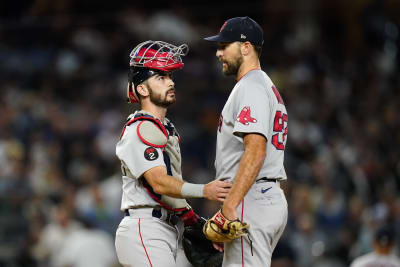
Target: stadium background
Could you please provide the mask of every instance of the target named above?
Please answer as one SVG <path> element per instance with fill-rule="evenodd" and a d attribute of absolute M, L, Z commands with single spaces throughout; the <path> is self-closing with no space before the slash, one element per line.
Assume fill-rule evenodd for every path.
<path fill-rule="evenodd" d="M 1 1 L 0 9 L 0 266 L 52 266 L 70 226 L 82 223 L 85 231 L 107 235 L 111 242 L 122 214 L 119 210 L 120 196 L 120 169 L 114 151 L 125 118 L 133 108 L 124 102 L 129 52 L 139 42 L 149 39 L 189 44 L 191 50 L 185 60 L 185 69 L 175 74 L 178 102 L 167 112 L 182 134 L 183 174 L 191 182 L 204 183 L 214 178 L 213 159 L 217 118 L 235 81 L 222 75 L 215 57 L 215 48 L 201 38 L 215 33 L 227 18 L 248 15 L 260 23 L 264 29 L 265 39 L 261 60 L 263 68 L 275 82 L 288 107 L 290 125 L 285 164 L 289 179 L 285 186 L 289 204 L 289 222 L 273 258 L 287 259 L 284 266 L 310 267 L 347 266 L 354 257 L 370 251 L 373 233 L 377 226 L 388 223 L 396 228 L 398 241 L 400 230 L 400 167 L 399 156 L 400 134 L 400 104 L 399 47 L 400 1 L 385 0 L 320 1 L 316 0 L 242 1 L 130 1 L 27 0 L 23 1 Z M 191 201 L 199 214 L 208 217 L 218 208 L 215 204 L 205 201 Z M 55 240 L 50 246 L 43 240 Z"/>

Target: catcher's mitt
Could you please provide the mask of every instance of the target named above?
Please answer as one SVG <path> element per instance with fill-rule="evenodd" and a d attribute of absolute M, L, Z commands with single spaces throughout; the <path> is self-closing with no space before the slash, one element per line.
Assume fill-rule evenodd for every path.
<path fill-rule="evenodd" d="M 222 266 L 223 254 L 215 249 L 211 241 L 205 238 L 204 234 L 202 233 L 202 229 L 207 220 L 199 218 L 197 222 L 189 226 L 185 226 L 183 237 L 183 246 L 185 254 L 189 262 L 195 267 L 218 267 Z"/>
<path fill-rule="evenodd" d="M 240 222 L 238 219 L 234 220 L 230 220 L 224 217 L 220 209 L 211 219 L 206 222 L 203 228 L 203 232 L 207 239 L 217 243 L 228 242 L 248 234 L 249 225 L 244 222 Z"/>

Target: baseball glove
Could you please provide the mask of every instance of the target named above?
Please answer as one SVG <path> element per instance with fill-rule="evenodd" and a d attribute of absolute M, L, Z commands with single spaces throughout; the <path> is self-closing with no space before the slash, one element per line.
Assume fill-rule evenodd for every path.
<path fill-rule="evenodd" d="M 199 217 L 196 223 L 185 227 L 183 238 L 183 246 L 185 254 L 189 262 L 195 267 L 218 267 L 222 266 L 223 257 L 223 253 L 220 252 L 214 249 L 212 242 L 210 240 L 206 239 L 202 231 L 203 227 L 207 220 Z"/>
<path fill-rule="evenodd" d="M 210 241 L 220 243 L 225 242 L 229 242 L 233 240 L 241 237 L 248 234 L 248 229 L 251 226 L 244 222 L 240 222 L 238 219 L 234 220 L 230 220 L 224 217 L 220 209 L 211 219 L 206 222 L 203 228 L 203 232 L 207 239 L 212 240 Z"/>

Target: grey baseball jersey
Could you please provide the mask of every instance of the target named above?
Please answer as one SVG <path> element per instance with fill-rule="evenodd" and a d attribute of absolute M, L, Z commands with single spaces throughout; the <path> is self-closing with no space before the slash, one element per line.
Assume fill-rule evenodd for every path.
<path fill-rule="evenodd" d="M 397 256 L 393 255 L 379 255 L 373 252 L 366 254 L 355 259 L 352 263 L 350 267 L 400 267 L 400 260 Z"/>
<path fill-rule="evenodd" d="M 166 118 L 164 124 L 145 111 L 139 111 L 129 116 L 128 121 L 124 128 L 116 148 L 116 153 L 121 162 L 122 167 L 123 181 L 121 209 L 126 215 L 121 222 L 116 232 L 115 246 L 119 262 L 125 267 L 147 266 L 186 267 L 191 266 L 183 254 L 182 243 L 183 224 L 181 220 L 173 221 L 171 215 L 172 210 L 178 211 L 186 208 L 189 204 L 183 199 L 178 199 L 166 196 L 156 195 L 143 176 L 146 171 L 157 166 L 165 166 L 169 175 L 182 179 L 181 170 L 181 159 L 179 145 L 179 137 L 173 124 Z M 163 144 L 151 141 L 163 136 L 165 133 L 165 143 Z"/>
<path fill-rule="evenodd" d="M 259 173 L 259 177 L 278 178 L 282 180 L 286 179 L 286 175 L 283 164 L 284 158 L 284 149 L 286 141 L 288 118 L 285 106 L 279 93 L 266 73 L 260 70 L 253 70 L 248 73 L 236 84 L 229 97 L 222 111 L 220 118 L 217 136 L 217 144 L 215 165 L 217 178 L 226 178 L 233 179 L 237 172 L 240 160 L 244 151 L 243 138 L 243 133 L 259 133 L 267 138 L 266 159 Z"/>
<path fill-rule="evenodd" d="M 279 181 L 287 179 L 283 164 L 288 122 L 288 117 L 284 103 L 279 93 L 266 73 L 260 70 L 251 70 L 234 87 L 221 113 L 217 136 L 217 144 L 215 165 L 216 169 L 216 178 L 227 178 L 232 181 L 237 173 L 240 161 L 244 153 L 243 134 L 248 133 L 257 133 L 263 135 L 266 139 L 266 158 L 255 182 L 251 187 L 238 207 L 237 211 L 240 219 L 250 224 L 250 237 L 252 241 L 252 249 L 249 242 L 245 237 L 225 244 L 225 248 L 223 264 L 224 267 L 243 266 L 270 266 L 272 253 L 285 228 L 288 214 L 286 198 L 280 187 Z M 274 182 L 259 179 L 265 178 L 280 180 Z"/>
<path fill-rule="evenodd" d="M 126 125 L 120 140 L 117 144 L 116 151 L 117 156 L 121 160 L 122 168 L 123 190 L 122 195 L 121 208 L 122 212 L 130 207 L 143 206 L 157 206 L 161 204 L 154 199 L 155 194 L 148 191 L 150 189 L 144 186 L 145 182 L 142 176 L 144 172 L 154 167 L 161 166 L 166 166 L 169 175 L 182 179 L 181 168 L 181 158 L 179 144 L 179 136 L 173 124 L 166 118 L 164 127 L 170 132 L 165 148 L 157 147 L 142 140 L 138 134 L 138 128 L 140 124 L 140 119 Z M 189 204 L 183 199 L 178 199 L 165 196 L 160 196 L 162 202 L 175 209 L 185 208 Z M 138 111 L 128 117 L 128 122 L 143 116 L 152 116 L 144 111 Z"/>

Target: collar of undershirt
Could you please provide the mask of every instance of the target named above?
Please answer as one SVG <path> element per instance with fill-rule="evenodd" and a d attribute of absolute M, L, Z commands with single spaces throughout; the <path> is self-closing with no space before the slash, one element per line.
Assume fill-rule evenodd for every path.
<path fill-rule="evenodd" d="M 257 67 L 252 69 L 251 69 L 248 71 L 237 80 L 238 83 L 244 76 L 245 76 L 250 72 L 254 70 L 261 70 L 261 68 Z"/>

